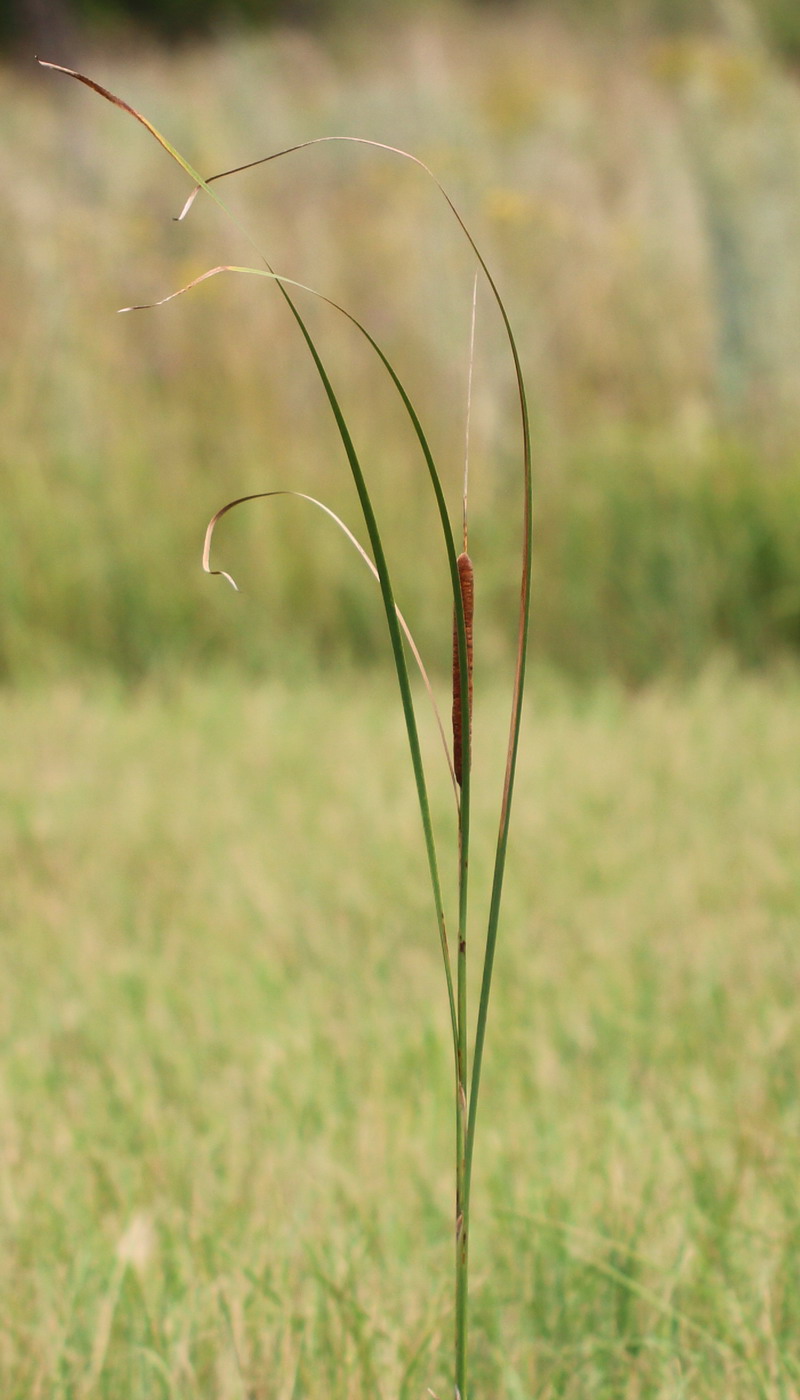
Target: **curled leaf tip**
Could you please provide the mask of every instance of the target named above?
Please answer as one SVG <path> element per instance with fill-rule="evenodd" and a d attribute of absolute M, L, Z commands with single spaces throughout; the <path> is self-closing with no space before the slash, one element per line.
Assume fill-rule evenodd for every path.
<path fill-rule="evenodd" d="M 174 217 L 174 221 L 178 222 L 183 221 L 188 214 L 201 188 L 201 185 L 196 185 L 188 197 L 179 215 Z"/>

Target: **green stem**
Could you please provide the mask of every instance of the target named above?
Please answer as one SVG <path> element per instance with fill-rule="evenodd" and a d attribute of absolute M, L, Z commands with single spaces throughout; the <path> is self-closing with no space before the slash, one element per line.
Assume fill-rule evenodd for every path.
<path fill-rule="evenodd" d="M 455 205 L 424 163 L 402 151 L 373 141 L 361 142 L 409 158 L 433 178 L 473 250 L 486 277 L 504 323 L 513 358 L 521 409 L 524 458 L 524 527 L 519 633 L 508 749 L 471 1079 L 468 1094 L 467 975 L 466 953 L 469 831 L 470 713 L 465 619 L 453 539 L 441 485 L 419 421 L 395 372 L 372 338 L 368 337 L 395 382 L 413 422 L 427 462 L 441 516 L 454 593 L 462 711 L 467 718 L 462 735 L 462 787 L 459 817 L 459 910 L 456 996 L 454 992 L 432 823 L 404 647 L 380 533 L 360 463 L 336 395 L 312 337 L 285 286 L 276 280 L 312 355 L 339 430 L 357 490 L 377 569 L 398 679 L 417 790 L 446 975 L 455 1061 L 457 1144 L 456 1181 L 456 1394 L 459 1400 L 467 1400 L 468 1239 L 471 1175 L 479 1087 L 506 854 L 511 804 L 519 736 L 530 605 L 531 515 L 531 457 L 528 412 L 519 356 L 504 303 L 487 266 Z M 207 182 L 146 118 L 117 96 L 77 71 L 44 62 L 42 66 L 55 69 L 82 83 L 139 121 L 195 182 L 241 228 Z M 270 275 L 275 276 L 266 259 L 262 259 Z"/>
<path fill-rule="evenodd" d="M 462 780 L 459 810 L 459 905 L 457 967 L 457 992 L 455 1000 L 443 912 L 438 914 L 454 1041 L 456 1116 L 455 1392 L 459 1400 L 467 1400 L 469 1194 L 468 1185 L 468 1114 L 467 925 L 470 818 L 471 722 L 468 656 L 465 616 L 456 553 L 441 482 L 416 411 L 391 363 L 366 329 L 343 308 L 337 307 L 364 335 L 384 365 L 400 395 L 411 420 L 424 455 L 437 502 L 449 562 L 454 599 L 462 714 L 468 717 L 462 727 Z M 354 475 L 380 576 L 386 569 L 377 528 L 371 528 L 372 510 L 364 485 L 365 502 L 359 482 L 363 480 L 346 426 L 326 373 L 303 322 L 280 277 L 276 279 L 304 335 L 328 394 Z M 437 908 L 441 909 L 432 833 L 429 840 L 429 813 L 420 796 Z M 415 727 L 409 730 L 413 760 L 418 752 Z M 405 697 L 404 683 L 401 677 L 401 691 Z"/>
<path fill-rule="evenodd" d="M 360 323 L 354 322 L 365 336 L 383 363 L 399 392 L 413 425 L 425 458 L 438 506 L 449 562 L 454 600 L 462 714 L 468 718 L 462 726 L 462 778 L 459 811 L 459 901 L 456 998 L 454 1031 L 456 1119 L 455 1301 L 455 1391 L 460 1400 L 467 1399 L 468 1294 L 468 1111 L 467 928 L 470 819 L 471 722 L 467 639 L 462 592 L 453 537 L 440 480 L 424 433 L 413 405 L 395 371 L 380 347 Z M 453 1016 L 453 996 L 449 958 L 445 947 L 445 967 Z"/>
<path fill-rule="evenodd" d="M 513 358 L 518 388 L 524 456 L 524 508 L 520 602 L 517 656 L 506 767 L 493 877 L 470 1088 L 465 1160 L 464 1205 L 467 1217 L 469 1213 L 472 1171 L 480 1082 L 502 894 L 520 731 L 530 618 L 532 538 L 532 480 L 530 424 L 527 400 L 517 347 L 504 306 L 492 282 L 506 330 Z"/>
<path fill-rule="evenodd" d="M 467 960 L 467 938 L 471 793 L 471 769 L 472 723 L 468 651 L 463 597 L 460 578 L 454 592 L 459 684 L 462 720 L 461 733 L 461 799 L 459 813 L 459 865 L 458 878 L 459 900 L 457 961 L 457 992 L 458 1038 L 456 1099 L 457 1140 L 456 1145 L 455 1313 L 455 1394 L 462 1400 L 467 1400 L 469 1211 L 467 1185 L 468 1069 Z"/>
<path fill-rule="evenodd" d="M 350 466 L 368 533 L 379 578 L 400 691 L 419 802 L 441 943 L 445 961 L 451 1007 L 451 1019 L 455 1021 L 446 927 L 429 802 L 402 636 L 397 618 L 393 593 L 381 537 L 364 477 L 348 428 L 324 365 L 304 321 L 287 291 L 278 280 L 278 285 L 303 335 L 325 389 Z"/>
<path fill-rule="evenodd" d="M 456 1145 L 455 1375 L 456 1395 L 465 1400 L 467 1395 L 468 1286 L 469 1206 L 467 1190 L 468 1065 L 467 980 L 467 916 L 470 791 L 469 772 L 470 725 L 467 669 L 463 665 L 460 669 L 461 683 L 462 713 L 468 717 L 463 724 L 462 792 L 459 827 L 459 912 L 457 968 L 458 1043 L 456 1101 L 457 1138 Z"/>

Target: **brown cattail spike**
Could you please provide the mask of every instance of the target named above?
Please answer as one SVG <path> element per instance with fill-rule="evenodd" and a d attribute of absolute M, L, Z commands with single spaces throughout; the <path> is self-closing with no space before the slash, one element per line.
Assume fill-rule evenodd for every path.
<path fill-rule="evenodd" d="M 457 563 L 465 623 L 467 658 L 468 704 L 468 719 L 470 739 L 472 732 L 473 665 L 474 572 L 472 561 L 465 551 L 458 558 Z M 458 784 L 462 784 L 462 754 L 463 730 L 461 680 L 459 663 L 457 622 L 454 617 L 453 636 L 453 703 L 452 707 L 454 771 Z"/>

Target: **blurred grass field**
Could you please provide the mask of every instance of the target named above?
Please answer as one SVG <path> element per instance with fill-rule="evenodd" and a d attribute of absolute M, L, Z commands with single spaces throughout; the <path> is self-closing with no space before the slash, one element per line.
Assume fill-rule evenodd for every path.
<path fill-rule="evenodd" d="M 446 1002 L 403 734 L 387 675 L 378 594 L 328 525 L 296 500 L 258 505 L 223 523 L 215 548 L 243 592 L 201 576 L 200 545 L 209 515 L 236 494 L 287 486 L 322 497 L 359 531 L 356 504 L 312 374 L 271 286 L 223 277 L 160 311 L 117 318 L 116 307 L 163 295 L 218 262 L 253 260 L 246 242 L 200 204 L 176 225 L 186 186 L 141 128 L 63 79 L 0 69 L 0 159 L 7 212 L 0 250 L 0 473 L 0 729 L 0 1396 L 11 1400 L 415 1400 L 449 1393 L 452 1095 Z M 736 6 L 704 33 L 590 29 L 517 13 L 442 12 L 395 27 L 243 37 L 169 51 L 111 48 L 83 55 L 82 66 L 147 113 L 206 174 L 308 137 L 351 132 L 409 147 L 432 165 L 465 214 L 511 306 L 533 400 L 536 462 L 534 652 L 477 1149 L 474 1226 L 473 1392 L 486 1400 L 793 1400 L 800 1395 L 797 984 L 800 644 L 800 260 L 800 92 Z M 473 267 L 420 173 L 362 151 L 327 145 L 245 176 L 226 193 L 280 270 L 344 301 L 392 354 L 425 419 L 457 512 L 462 466 Z M 470 548 L 477 560 L 475 878 L 485 903 L 508 702 L 500 692 L 512 645 L 520 498 L 513 389 L 499 327 L 480 299 L 472 412 Z M 450 604 L 425 482 L 401 414 L 356 338 L 324 308 L 308 302 L 391 533 L 398 597 L 440 688 L 450 663 Z M 439 830 L 453 837 L 445 772 L 434 793 Z M 424 752 L 441 764 L 430 724 Z"/>
<path fill-rule="evenodd" d="M 731 8 L 729 26 L 694 34 L 612 38 L 525 14 L 419 19 L 405 27 L 242 38 L 163 54 L 148 49 L 82 55 L 83 66 L 146 112 L 207 173 L 313 136 L 352 132 L 406 146 L 433 165 L 467 217 L 513 310 L 533 399 L 537 481 L 535 646 L 542 657 L 580 677 L 610 672 L 636 684 L 664 670 L 691 675 L 721 646 L 747 666 L 765 664 L 800 646 L 800 508 L 797 464 L 800 358 L 800 96 L 795 82 Z M 0 257 L 0 360 L 5 386 L 0 468 L 8 487 L 0 532 L 0 674 L 10 680 L 106 666 L 131 679 L 157 669 L 226 665 L 269 674 L 291 659 L 372 661 L 383 654 L 380 614 L 334 530 L 286 502 L 230 523 L 224 542 L 245 583 L 246 601 L 225 597 L 198 574 L 198 545 L 209 514 L 234 494 L 286 485 L 323 496 L 356 527 L 358 515 L 313 373 L 274 288 L 251 279 L 218 279 L 160 311 L 119 318 L 115 308 L 163 295 L 220 261 L 252 261 L 252 248 L 200 203 L 184 225 L 172 222 L 187 192 L 181 176 L 139 126 L 55 74 L 0 72 L 6 226 Z M 441 202 L 421 174 L 386 155 L 327 145 L 239 177 L 223 190 L 278 269 L 344 301 L 379 336 L 413 393 L 457 502 L 464 430 L 472 266 Z M 425 481 L 401 413 L 354 333 L 312 300 L 304 305 L 330 359 L 378 500 L 394 521 L 401 601 L 435 666 L 449 661 L 439 621 L 447 593 Z M 481 557 L 484 645 L 507 646 L 505 559 L 518 542 L 513 386 L 497 320 L 480 300 L 472 425 L 473 530 Z"/>
<path fill-rule="evenodd" d="M 446 1393 L 450 1350 L 451 1126 L 447 1011 L 402 730 L 387 683 L 368 687 L 216 684 L 86 692 L 75 686 L 1 696 L 3 748 L 2 1130 L 0 1158 L 0 1390 L 6 1400 L 54 1397 L 377 1400 Z M 662 683 L 632 698 L 609 682 L 583 692 L 537 674 L 525 730 L 518 811 L 487 1063 L 475 1196 L 473 1366 L 475 1394 L 500 1400 L 542 1397 L 782 1398 L 800 1393 L 796 927 L 799 921 L 798 674 L 738 681 L 723 668 L 682 689 Z M 475 701 L 479 740 L 503 728 L 506 704 L 484 681 Z M 475 876 L 482 887 L 494 810 L 479 783 Z M 328 760 L 310 759 L 323 732 Z M 447 820 L 444 773 L 437 820 Z"/>

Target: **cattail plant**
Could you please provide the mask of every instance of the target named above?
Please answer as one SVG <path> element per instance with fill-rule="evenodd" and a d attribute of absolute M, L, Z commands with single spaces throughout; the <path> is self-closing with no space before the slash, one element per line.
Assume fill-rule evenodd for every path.
<path fill-rule="evenodd" d="M 458 556 L 457 563 L 466 637 L 468 702 L 466 721 L 470 728 L 467 747 L 471 749 L 471 734 L 473 699 L 473 627 L 474 605 L 474 568 L 469 554 L 464 551 Z M 452 714 L 454 771 L 458 785 L 462 787 L 462 764 L 464 715 L 462 705 L 461 675 L 459 653 L 458 612 L 454 608 L 453 637 L 453 691 Z"/>
<path fill-rule="evenodd" d="M 508 314 L 491 273 L 455 205 L 428 167 L 416 157 L 395 147 L 357 137 L 323 137 L 268 155 L 260 160 L 204 178 L 142 114 L 87 76 L 41 59 L 42 66 L 76 79 L 143 125 L 190 178 L 193 187 L 179 217 L 185 219 L 198 193 L 204 193 L 245 233 L 218 195 L 215 182 L 325 141 L 350 141 L 411 162 L 434 182 L 468 244 L 498 308 L 508 341 L 518 393 L 521 467 L 520 524 L 521 528 L 520 603 L 509 731 L 480 990 L 471 1061 L 467 993 L 468 897 L 472 733 L 474 570 L 467 548 L 467 473 L 463 492 L 463 549 L 457 554 L 449 507 L 425 431 L 400 376 L 369 330 L 349 311 L 321 293 L 276 272 L 247 233 L 260 261 L 257 266 L 218 265 L 151 305 L 161 305 L 224 272 L 270 279 L 286 302 L 318 374 L 352 474 L 372 554 L 363 549 L 347 526 L 325 503 L 295 491 L 257 492 L 261 498 L 290 494 L 301 497 L 333 519 L 361 555 L 379 583 L 401 699 L 425 843 L 435 917 L 442 954 L 453 1047 L 455 1127 L 454 1396 L 467 1400 L 468 1276 L 471 1183 L 481 1074 L 505 868 L 520 726 L 530 607 L 531 523 L 531 459 L 528 411 L 519 357 Z M 329 371 L 299 307 L 301 296 L 314 295 L 348 320 L 367 341 L 393 385 L 414 430 L 433 494 L 449 569 L 453 600 L 452 755 L 437 709 L 437 717 L 451 777 L 458 818 L 455 976 L 428 792 L 409 671 L 407 649 L 420 670 L 432 700 L 434 692 L 418 649 L 396 603 L 381 532 L 363 467 Z M 203 552 L 203 568 L 233 581 L 228 571 L 211 567 L 211 547 L 216 524 L 228 511 L 258 497 L 250 494 L 224 504 L 208 525 Z"/>

